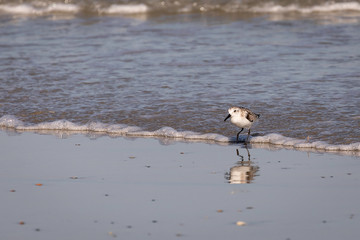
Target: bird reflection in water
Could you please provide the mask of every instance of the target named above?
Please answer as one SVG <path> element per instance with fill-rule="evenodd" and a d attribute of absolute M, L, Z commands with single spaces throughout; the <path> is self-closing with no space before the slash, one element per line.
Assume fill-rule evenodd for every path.
<path fill-rule="evenodd" d="M 236 149 L 236 154 L 241 160 L 236 163 L 236 166 L 230 168 L 230 172 L 225 173 L 225 179 L 227 179 L 230 184 L 247 184 L 252 182 L 257 175 L 256 173 L 258 172 L 259 168 L 258 166 L 254 166 L 252 165 L 250 153 L 246 145 L 245 144 L 245 148 L 247 152 L 248 157 L 247 160 L 244 160 L 244 156 L 240 154 L 238 149 Z"/>

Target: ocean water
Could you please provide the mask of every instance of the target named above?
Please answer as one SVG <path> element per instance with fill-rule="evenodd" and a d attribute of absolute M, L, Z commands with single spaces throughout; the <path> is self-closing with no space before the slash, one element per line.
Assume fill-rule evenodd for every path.
<path fill-rule="evenodd" d="M 244 106 L 261 115 L 260 121 L 251 129 L 255 136 L 250 139 L 254 143 L 266 143 L 303 148 L 315 148 L 336 151 L 360 151 L 360 1 L 288 0 L 281 1 L 258 0 L 254 1 L 226 0 L 195 1 L 97 0 L 80 1 L 70 0 L 30 0 L 16 1 L 0 0 L 0 125 L 2 129 L 21 131 L 51 131 L 97 132 L 112 135 L 141 136 L 157 136 L 220 142 L 232 142 L 239 130 L 228 122 L 223 121 L 227 114 L 227 109 L 232 106 Z"/>

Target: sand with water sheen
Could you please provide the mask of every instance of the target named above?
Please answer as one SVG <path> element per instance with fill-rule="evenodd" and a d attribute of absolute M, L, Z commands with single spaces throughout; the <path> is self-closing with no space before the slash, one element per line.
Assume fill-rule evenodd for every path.
<path fill-rule="evenodd" d="M 111 137 L 94 138 L 80 135 L 58 137 L 28 133 L 19 134 L 0 131 L 1 158 L 0 183 L 1 198 L 0 239 L 109 239 L 211 239 L 228 238 L 267 239 L 356 239 L 360 233 L 359 227 L 360 220 L 359 201 L 360 172 L 359 157 L 335 154 L 288 150 L 284 149 L 277 150 L 269 145 L 268 149 L 249 146 L 248 150 L 240 145 L 219 146 L 215 144 L 179 142 L 163 138 L 158 139 Z"/>

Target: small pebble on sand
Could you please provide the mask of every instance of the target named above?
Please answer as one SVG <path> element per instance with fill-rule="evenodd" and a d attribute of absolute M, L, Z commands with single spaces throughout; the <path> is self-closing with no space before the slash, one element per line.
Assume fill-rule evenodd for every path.
<path fill-rule="evenodd" d="M 238 226 L 245 226 L 246 224 L 246 222 L 242 221 L 237 221 L 236 224 Z"/>
<path fill-rule="evenodd" d="M 114 237 L 114 238 L 118 236 L 116 234 L 112 232 L 108 232 L 108 235 Z"/>

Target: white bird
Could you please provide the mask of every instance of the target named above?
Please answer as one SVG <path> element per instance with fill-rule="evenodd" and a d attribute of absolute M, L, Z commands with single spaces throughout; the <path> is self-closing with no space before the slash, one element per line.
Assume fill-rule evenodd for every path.
<path fill-rule="evenodd" d="M 250 129 L 252 125 L 260 116 L 260 114 L 257 114 L 246 108 L 242 107 L 232 107 L 228 109 L 229 115 L 223 120 L 225 121 L 229 118 L 231 118 L 231 123 L 241 128 L 241 129 L 237 134 L 237 140 L 238 142 L 239 134 L 245 129 L 243 128 L 249 129 L 248 133 L 247 140 L 248 141 L 250 134 Z"/>

